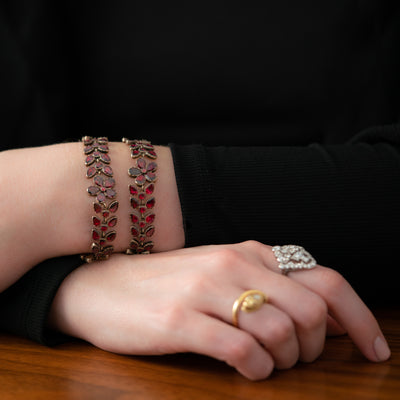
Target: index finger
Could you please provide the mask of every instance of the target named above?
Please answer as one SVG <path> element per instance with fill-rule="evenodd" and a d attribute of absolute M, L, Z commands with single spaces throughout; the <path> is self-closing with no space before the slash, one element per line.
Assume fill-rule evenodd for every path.
<path fill-rule="evenodd" d="M 336 271 L 332 269 L 317 265 L 315 268 L 307 270 L 300 270 L 289 272 L 289 279 L 293 279 L 321 297 L 326 303 L 328 307 L 328 313 L 344 328 L 358 348 L 369 360 L 377 362 L 387 360 L 391 353 L 383 334 L 375 318 L 372 313 L 347 281 Z M 281 273 L 278 262 L 272 250 L 271 246 L 253 242 L 246 242 L 242 245 L 251 246 L 258 249 L 260 257 L 262 258 L 266 267 L 278 273 Z"/>
<path fill-rule="evenodd" d="M 357 294 L 351 286 L 338 272 L 326 267 L 319 266 L 311 270 L 298 271 L 290 273 L 290 278 L 295 280 L 302 284 L 322 297 L 326 302 L 328 306 L 329 314 L 346 330 L 353 341 L 360 350 L 369 360 L 377 362 L 387 360 L 390 356 L 390 350 L 377 321 L 369 309 Z"/>

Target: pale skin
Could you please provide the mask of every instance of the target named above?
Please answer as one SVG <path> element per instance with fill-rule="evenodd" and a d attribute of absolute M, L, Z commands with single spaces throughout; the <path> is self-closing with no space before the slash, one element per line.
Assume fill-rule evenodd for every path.
<path fill-rule="evenodd" d="M 348 334 L 367 359 L 377 362 L 389 359 L 390 351 L 375 318 L 344 278 L 332 269 L 318 266 L 312 270 L 292 272 L 286 277 L 281 274 L 270 246 L 253 241 L 235 244 L 182 249 L 184 242 L 182 219 L 171 154 L 166 147 L 157 147 L 158 165 L 155 254 L 133 256 L 114 254 L 109 260 L 83 265 L 68 276 L 59 289 L 50 312 L 49 323 L 54 329 L 85 340 L 105 350 L 125 354 L 164 354 L 180 352 L 193 352 L 207 355 L 226 362 L 249 379 L 255 380 L 268 378 L 274 368 L 283 369 L 293 367 L 298 361 L 312 362 L 321 354 L 327 334 Z M 0 153 L 0 170 L 7 170 L 7 176 L 2 175 L 0 184 L 10 195 L 1 197 L 1 210 L 13 210 L 5 213 L 3 222 L 7 229 L 1 231 L 0 249 L 3 255 L 0 267 L 0 290 L 4 290 L 35 264 L 49 257 L 86 252 L 90 245 L 91 214 L 91 198 L 83 196 L 88 185 L 84 172 L 82 144 L 71 143 L 33 149 L 26 149 Z M 129 196 L 127 190 L 130 179 L 126 171 L 133 164 L 125 144 L 111 143 L 110 151 L 120 206 L 117 238 L 114 243 L 117 252 L 123 252 L 129 242 Z M 232 326 L 232 304 L 247 289 L 257 289 L 267 293 L 269 301 L 254 313 L 239 313 L 239 328 Z"/>
<path fill-rule="evenodd" d="M 92 204 L 95 199 L 87 194 L 87 187 L 94 183 L 85 177 L 86 170 L 82 143 L 65 143 L 51 146 L 14 150 L 0 153 L 0 169 L 8 172 L 0 174 L 0 187 L 7 190 L 7 195 L 0 196 L 0 210 L 11 210 L 2 214 L 2 226 L 8 228 L 0 231 L 0 251 L 2 258 L 0 265 L 0 292 L 12 284 L 34 265 L 46 259 L 69 254 L 81 254 L 90 251 L 93 209 Z M 156 228 L 154 239 L 156 252 L 182 248 L 184 244 L 184 236 L 181 212 L 171 153 L 167 147 L 156 146 L 158 164 L 156 194 L 157 203 L 156 214 Z M 134 164 L 127 145 L 119 142 L 110 144 L 111 165 L 116 183 L 117 198 L 119 202 L 117 230 L 117 236 L 113 244 L 116 252 L 124 252 L 130 241 L 130 225 L 129 216 L 130 210 L 128 185 L 132 183 L 132 179 L 127 172 Z"/>

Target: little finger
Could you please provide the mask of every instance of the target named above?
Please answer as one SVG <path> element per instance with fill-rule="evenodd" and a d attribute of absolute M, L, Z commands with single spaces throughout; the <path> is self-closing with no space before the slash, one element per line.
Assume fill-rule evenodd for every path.
<path fill-rule="evenodd" d="M 274 361 L 272 356 L 257 341 L 252 335 L 245 331 L 238 329 L 219 320 L 201 313 L 197 313 L 196 318 L 191 320 L 190 324 L 182 327 L 182 336 L 177 338 L 181 343 L 185 343 L 186 351 L 194 352 L 199 354 L 203 354 L 225 362 L 249 379 L 254 380 L 266 379 L 274 369 Z"/>

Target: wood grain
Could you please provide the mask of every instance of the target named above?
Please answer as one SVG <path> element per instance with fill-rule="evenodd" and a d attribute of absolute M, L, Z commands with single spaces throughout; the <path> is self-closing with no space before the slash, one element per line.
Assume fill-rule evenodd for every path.
<path fill-rule="evenodd" d="M 156 357 L 130 357 L 107 353 L 83 342 L 68 343 L 54 348 L 47 348 L 27 340 L 0 333 L 0 400 L 17 399 L 116 399 L 120 400 L 131 399 L 214 399 L 319 399 L 367 399 L 392 400 L 400 398 L 400 309 L 377 311 L 377 315 L 392 350 L 391 360 L 381 364 L 367 362 L 346 336 L 328 339 L 324 353 L 316 362 L 309 364 L 300 363 L 293 369 L 286 371 L 275 371 L 269 379 L 261 382 L 250 382 L 225 364 L 206 357 L 190 354 Z"/>

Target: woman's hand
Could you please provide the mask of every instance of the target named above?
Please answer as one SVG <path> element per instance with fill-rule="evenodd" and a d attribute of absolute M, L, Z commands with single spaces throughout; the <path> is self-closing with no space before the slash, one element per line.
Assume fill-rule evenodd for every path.
<path fill-rule="evenodd" d="M 151 355 L 184 352 L 193 352 L 207 355 L 226 362 L 245 376 L 253 380 L 266 378 L 276 368 L 291 368 L 298 360 L 310 362 L 316 359 L 323 350 L 328 318 L 335 329 L 347 331 L 364 355 L 372 361 L 380 361 L 389 357 L 390 353 L 385 347 L 385 339 L 374 317 L 347 282 L 333 270 L 319 266 L 312 270 L 291 273 L 289 278 L 280 274 L 271 247 L 251 241 L 233 245 L 207 246 L 144 256 L 115 255 L 108 261 L 85 265 L 72 273 L 62 284 L 52 306 L 49 324 L 64 333 L 86 340 L 105 350 L 122 354 Z M 232 326 L 232 305 L 245 290 L 258 289 L 267 294 L 269 301 L 254 313 L 239 312 L 239 328 Z"/>

